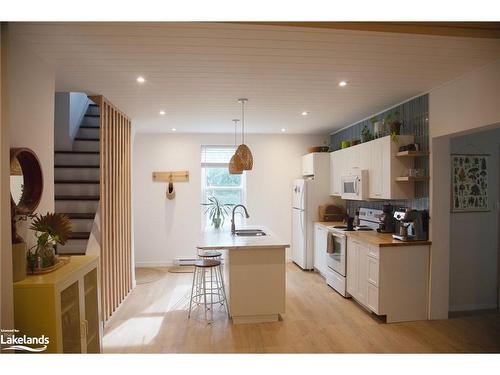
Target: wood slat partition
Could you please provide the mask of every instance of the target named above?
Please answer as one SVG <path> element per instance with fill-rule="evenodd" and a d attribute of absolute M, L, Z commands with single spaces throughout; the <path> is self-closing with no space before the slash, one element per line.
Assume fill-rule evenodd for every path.
<path fill-rule="evenodd" d="M 101 292 L 103 315 L 104 320 L 107 320 L 132 289 L 131 240 L 131 149 L 130 141 L 131 120 L 103 96 L 95 96 L 90 98 L 100 107 L 100 185 L 101 251 Z"/>

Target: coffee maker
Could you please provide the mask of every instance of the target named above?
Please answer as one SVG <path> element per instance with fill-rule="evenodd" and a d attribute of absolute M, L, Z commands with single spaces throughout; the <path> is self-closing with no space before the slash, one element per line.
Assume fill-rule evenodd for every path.
<path fill-rule="evenodd" d="M 376 232 L 383 233 L 394 233 L 395 231 L 395 222 L 392 211 L 393 211 L 393 206 L 390 204 L 384 204 L 383 207 L 382 214 L 380 214 L 379 219 L 379 227 Z"/>
<path fill-rule="evenodd" d="M 397 226 L 396 234 L 393 234 L 393 238 L 403 241 L 424 241 L 428 240 L 429 215 L 426 210 L 419 211 L 417 210 L 406 208 L 408 209 L 399 209 L 395 211 L 394 216 L 397 222 L 396 228 Z"/>

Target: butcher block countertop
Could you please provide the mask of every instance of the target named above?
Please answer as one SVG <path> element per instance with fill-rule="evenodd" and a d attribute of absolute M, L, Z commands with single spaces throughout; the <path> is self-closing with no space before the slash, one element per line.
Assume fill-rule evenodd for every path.
<path fill-rule="evenodd" d="M 402 241 L 394 239 L 390 233 L 379 233 L 375 231 L 346 231 L 344 232 L 348 238 L 351 238 L 362 242 L 381 247 L 400 246 L 428 246 L 433 243 L 430 241 Z M 317 222 L 315 223 L 327 227 L 341 225 L 345 225 L 345 223 L 339 222 Z"/>
<path fill-rule="evenodd" d="M 215 231 L 217 230 L 201 232 L 197 247 L 198 249 L 207 250 L 224 249 L 228 250 L 243 249 L 274 248 L 279 249 L 291 247 L 289 246 L 291 245 L 283 241 L 266 228 L 262 226 L 247 226 L 243 227 L 238 227 L 237 229 L 262 229 L 266 235 L 264 236 L 234 236 L 229 230 Z"/>

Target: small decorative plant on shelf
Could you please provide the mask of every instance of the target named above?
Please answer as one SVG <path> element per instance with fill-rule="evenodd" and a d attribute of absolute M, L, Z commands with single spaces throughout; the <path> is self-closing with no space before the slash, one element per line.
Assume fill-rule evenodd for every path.
<path fill-rule="evenodd" d="M 365 125 L 362 130 L 361 133 L 361 139 L 362 143 L 364 143 L 373 140 L 373 135 L 367 125 Z"/>
<path fill-rule="evenodd" d="M 386 123 L 388 123 L 390 128 L 390 133 L 393 140 L 396 139 L 397 141 L 397 135 L 400 135 L 403 124 L 400 117 L 400 113 L 401 112 L 397 111 L 393 113 L 390 113 L 386 118 Z"/>
<path fill-rule="evenodd" d="M 58 261 L 57 248 L 58 244 L 64 245 L 67 241 L 72 231 L 71 223 L 69 219 L 66 215 L 54 213 L 48 213 L 44 215 L 36 214 L 32 223 L 30 229 L 35 231 L 37 240 L 37 244 L 28 250 L 28 270 L 32 273 L 38 270 L 56 265 Z"/>
<path fill-rule="evenodd" d="M 208 198 L 209 203 L 202 203 L 203 206 L 206 206 L 205 215 L 207 212 L 212 225 L 215 229 L 219 229 L 224 225 L 225 219 L 229 214 L 232 206 L 235 206 L 231 204 L 222 204 L 218 199 L 213 196 Z"/>

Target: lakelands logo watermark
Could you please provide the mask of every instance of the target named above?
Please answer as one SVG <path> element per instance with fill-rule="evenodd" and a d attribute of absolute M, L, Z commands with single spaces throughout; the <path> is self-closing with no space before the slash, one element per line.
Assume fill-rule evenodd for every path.
<path fill-rule="evenodd" d="M 8 330 L 0 329 L 0 347 L 2 347 L 2 351 L 23 351 L 36 353 L 45 351 L 49 342 L 49 338 L 44 335 L 37 337 L 33 337 L 25 335 L 19 335 L 19 330 L 14 329 Z"/>

